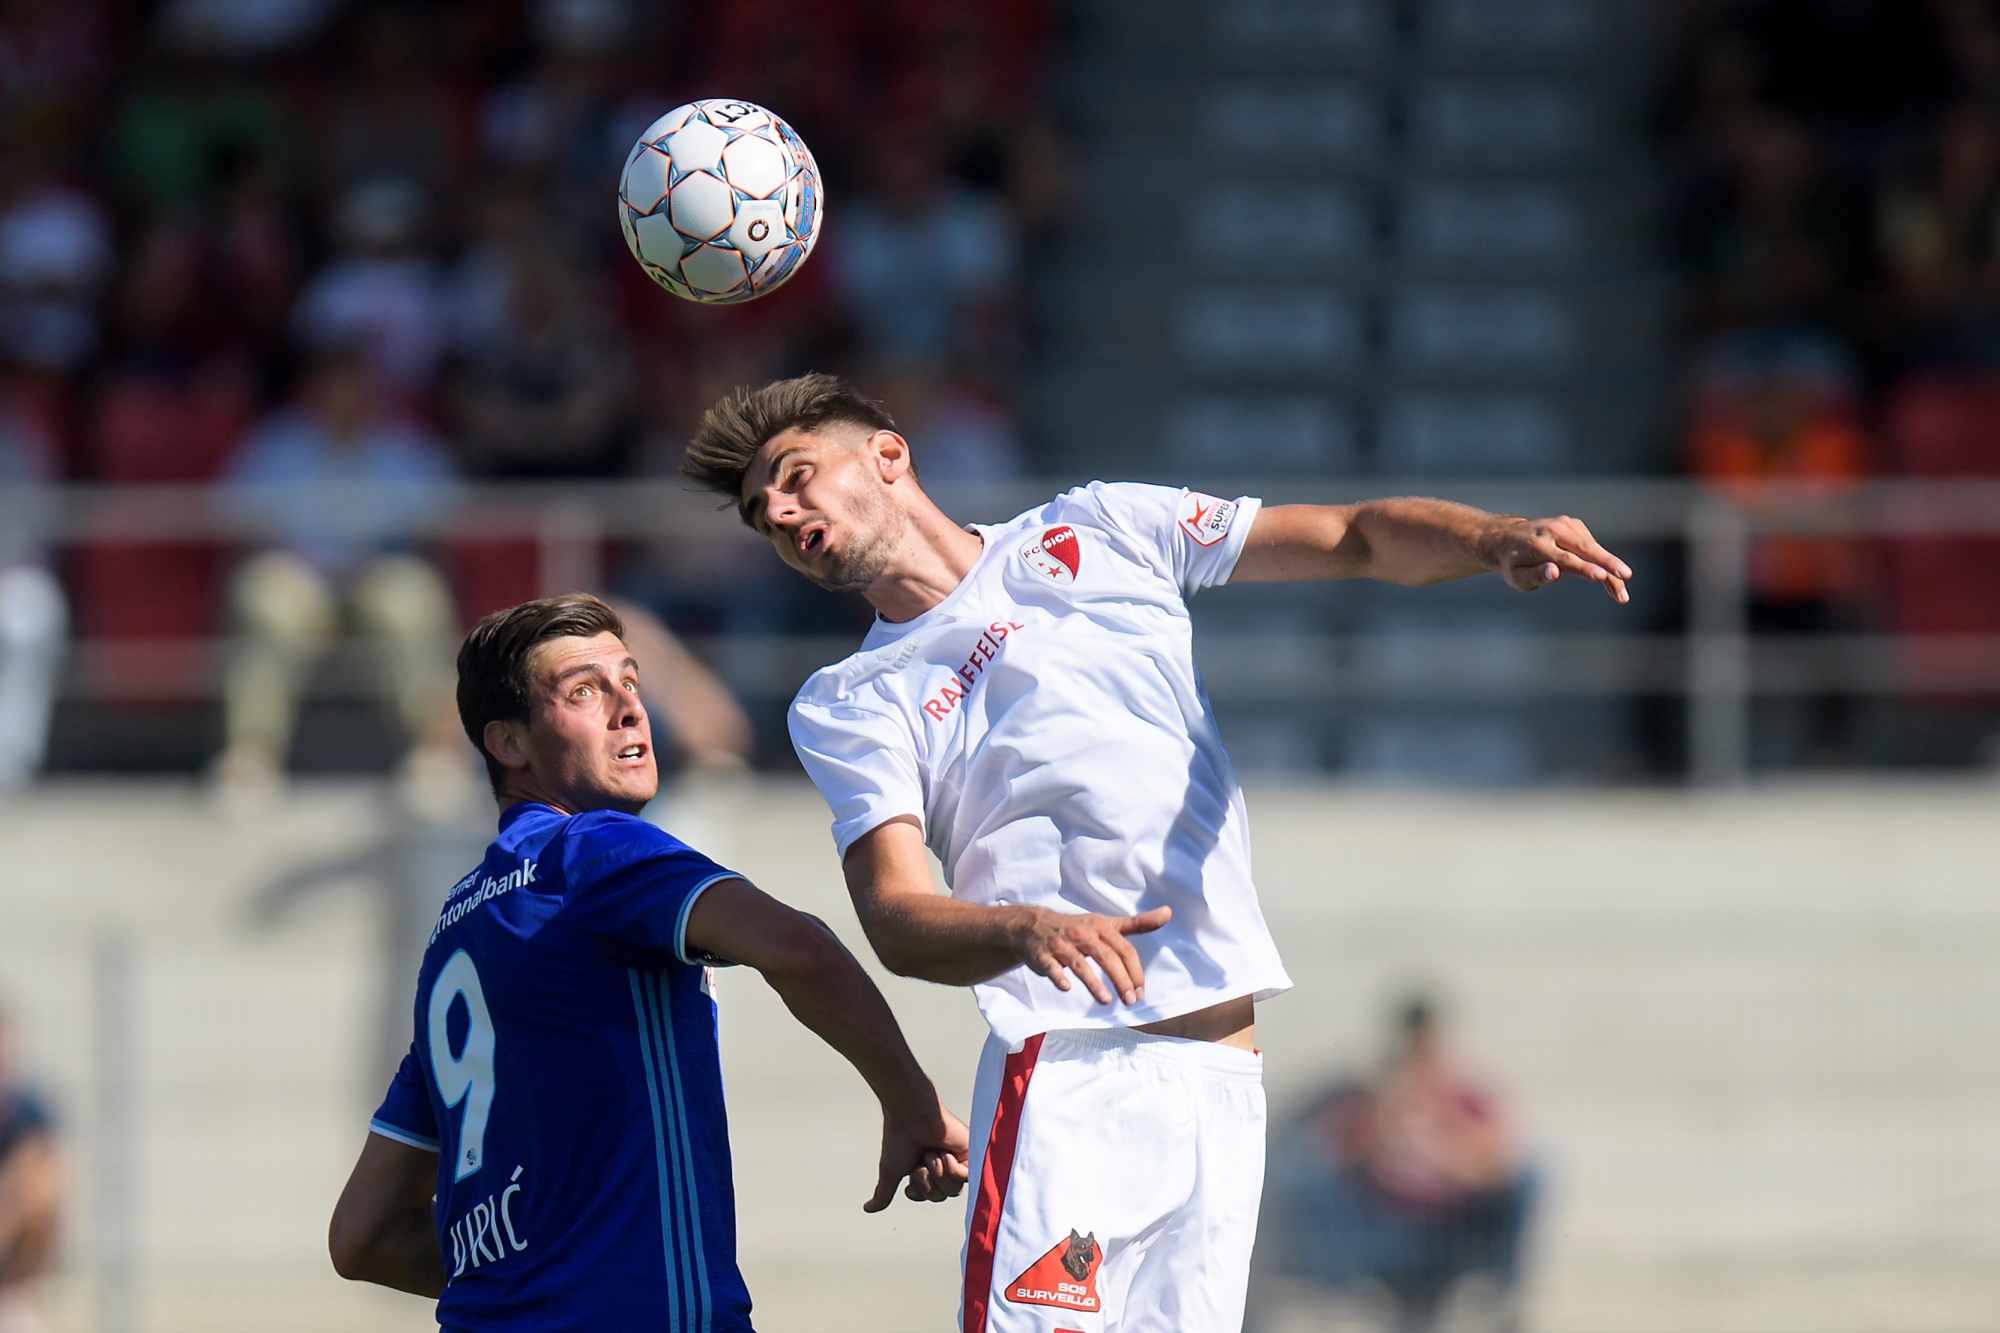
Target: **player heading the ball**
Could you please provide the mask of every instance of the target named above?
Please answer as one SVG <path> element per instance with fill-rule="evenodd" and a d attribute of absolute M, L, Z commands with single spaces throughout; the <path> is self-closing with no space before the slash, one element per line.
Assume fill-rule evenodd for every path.
<path fill-rule="evenodd" d="M 1624 602 L 1630 570 L 1574 519 L 1504 517 L 1433 499 L 1391 499 L 1344 506 L 1276 506 L 1158 486 L 1093 483 L 1001 524 L 959 526 L 923 492 L 912 448 L 882 409 L 829 376 L 812 375 L 739 392 L 711 407 L 687 453 L 686 475 L 727 496 L 787 564 L 824 588 L 861 593 L 878 614 L 858 653 L 810 678 L 791 707 L 791 733 L 801 761 L 832 808 L 834 838 L 861 923 L 884 964 L 900 974 L 971 987 L 992 1032 L 980 1061 L 972 1115 L 974 1189 L 963 1264 L 962 1332 L 1204 1333 L 1239 1329 L 1263 1176 L 1265 1113 L 1253 1005 L 1290 987 L 1252 886 L 1246 806 L 1193 662 L 1188 600 L 1220 583 L 1367 577 L 1414 585 L 1493 572 L 1524 592 L 1576 575 Z M 951 896 L 934 894 L 924 848 L 941 859 Z"/>
<path fill-rule="evenodd" d="M 482 750 L 501 812 L 499 837 L 447 897 L 419 973 L 412 1047 L 391 1085 L 332 1219 L 329 1247 L 341 1275 L 438 1298 L 437 1319 L 446 1329 L 595 1331 L 665 1327 L 748 1333 L 750 1301 L 735 1261 L 732 1178 L 717 1043 L 712 969 L 737 963 L 758 969 L 799 1020 L 854 1064 L 881 1101 L 884 1123 L 872 1212 L 888 1206 L 902 1178 L 912 1199 L 944 1200 L 963 1188 L 967 1130 L 943 1106 L 872 981 L 819 920 L 790 909 L 638 816 L 659 786 L 650 729 L 619 617 L 597 598 L 572 593 L 486 616 L 458 654 L 458 712 L 469 738 Z"/>

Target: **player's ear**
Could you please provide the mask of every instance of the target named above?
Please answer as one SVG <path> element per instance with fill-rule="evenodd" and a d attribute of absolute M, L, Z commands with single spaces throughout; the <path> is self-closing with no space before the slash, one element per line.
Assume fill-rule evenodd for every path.
<path fill-rule="evenodd" d="M 527 726 L 523 721 L 489 720 L 482 731 L 483 748 L 503 767 L 516 771 L 526 770 L 529 758 L 525 746 Z"/>
<path fill-rule="evenodd" d="M 869 441 L 879 473 L 884 481 L 895 481 L 911 473 L 910 449 L 907 441 L 895 431 L 882 430 L 876 432 Z"/>

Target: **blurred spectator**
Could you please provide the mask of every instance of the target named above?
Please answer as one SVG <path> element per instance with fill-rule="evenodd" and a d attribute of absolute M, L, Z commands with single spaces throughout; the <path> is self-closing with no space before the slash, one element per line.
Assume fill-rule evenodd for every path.
<path fill-rule="evenodd" d="M 52 1263 L 61 1209 L 62 1182 L 53 1120 L 43 1101 L 23 1079 L 15 1063 L 14 1036 L 8 1014 L 0 1010 L 0 1333 L 41 1333 L 45 1327 L 33 1302 L 33 1283 Z"/>
<path fill-rule="evenodd" d="M 1886 184 L 1877 203 L 1877 237 L 1889 285 L 1886 310 L 1899 334 L 1898 360 L 1931 364 L 2000 363 L 2000 132 L 1985 107 L 1967 102 L 1943 121 L 1922 158 L 1922 171 L 1914 178 Z"/>
<path fill-rule="evenodd" d="M 620 470 L 633 435 L 633 374 L 630 353 L 591 291 L 550 254 L 534 251 L 519 257 L 504 278 L 504 317 L 468 350 L 452 395 L 460 455 L 468 472 L 485 477 L 542 477 L 607 475 Z"/>
<path fill-rule="evenodd" d="M 602 132 L 611 82 L 602 67 L 603 59 L 632 37 L 635 17 L 624 0 L 558 0 L 533 6 L 532 32 L 540 57 L 521 77 L 497 83 L 489 92 L 481 111 L 481 146 L 493 161 L 508 169 L 566 180 L 603 169 L 607 155 L 621 156 L 629 144 L 613 147 Z"/>
<path fill-rule="evenodd" d="M 836 289 L 858 335 L 857 358 L 875 373 L 939 375 L 1005 369 L 1015 349 L 1010 297 L 1018 260 L 1015 226 L 1004 204 L 993 195 L 954 185 L 944 173 L 940 144 L 922 123 L 888 120 L 872 155 L 872 193 L 852 200 L 826 236 Z"/>
<path fill-rule="evenodd" d="M 442 279 L 435 260 L 420 248 L 428 206 L 424 188 L 402 176 L 375 176 L 357 183 L 343 195 L 335 223 L 343 249 L 309 281 L 300 297 L 294 319 L 295 334 L 310 348 L 362 345 L 377 376 L 409 395 L 427 391 L 444 348 L 447 330 Z"/>
<path fill-rule="evenodd" d="M 42 371 L 65 373 L 78 369 L 97 349 L 99 338 L 97 300 L 112 263 L 112 237 L 108 218 L 88 192 L 35 177 L 17 160 L 0 169 L 0 341 L 11 358 Z"/>
<path fill-rule="evenodd" d="M 272 84 L 231 69 L 189 59 L 156 59 L 144 78 L 135 79 L 109 130 L 108 157 L 102 180 L 115 198 L 150 218 L 200 207 L 215 194 L 218 171 L 247 156 L 263 163 L 274 179 L 284 181 L 286 169 L 311 162 L 291 110 Z"/>
<path fill-rule="evenodd" d="M 267 783 L 281 774 L 293 729 L 302 674 L 335 633 L 343 611 L 382 650 L 383 692 L 393 700 L 417 761 L 429 755 L 446 764 L 458 748 L 451 699 L 456 615 L 446 583 L 431 564 L 403 548 L 396 533 L 443 502 L 452 473 L 441 444 L 390 406 L 366 356 L 339 349 L 320 354 L 308 372 L 300 401 L 260 422 L 227 472 L 240 511 L 274 531 L 279 546 L 247 559 L 232 578 L 228 601 L 236 639 L 225 688 L 227 748 L 217 772 L 226 782 Z"/>
<path fill-rule="evenodd" d="M 1432 1328 L 1454 1291 L 1469 1283 L 1489 1324 L 1507 1329 L 1518 1325 L 1517 1290 L 1535 1183 L 1492 1087 L 1466 1069 L 1443 1041 L 1432 1002 L 1415 997 L 1399 1009 L 1390 1057 L 1372 1082 L 1335 1084 L 1275 1145 L 1259 1244 L 1260 1267 L 1328 1295 L 1367 1284 L 1388 1294 L 1396 1305 L 1395 1326 L 1407 1333 Z"/>
<path fill-rule="evenodd" d="M 883 19 L 903 35 L 890 95 L 899 104 L 922 108 L 921 118 L 937 130 L 948 174 L 968 188 L 996 193 L 1007 199 L 1021 228 L 1034 234 L 1051 224 L 1065 194 L 1057 138 L 1049 116 L 1037 103 L 1052 20 L 1047 5 L 1036 0 L 997 5 L 961 0 L 892 0 Z"/>
<path fill-rule="evenodd" d="M 0 401 L 0 794 L 27 782 L 40 767 L 45 751 L 60 659 L 67 633 L 68 613 L 62 588 L 44 564 L 37 534 L 45 521 L 46 502 L 37 487 L 49 478 L 52 447 L 34 419 L 15 403 Z M 0 1276 L 5 1274 L 4 1201 L 0 1201 Z M 4 1121 L 0 1121 L 0 1161 L 4 1161 Z"/>
<path fill-rule="evenodd" d="M 70 149 L 91 115 L 111 66 L 108 16 L 102 6 L 89 0 L 13 0 L 0 10 L 0 118 L 56 148 Z"/>
<path fill-rule="evenodd" d="M 447 81 L 439 79 L 436 22 L 439 11 L 426 6 L 372 5 L 361 10 L 354 22 L 354 73 L 330 97 L 320 137 L 325 155 L 321 188 L 335 199 L 359 182 L 380 177 L 423 183 L 436 198 L 452 198 L 469 136 L 467 118 Z"/>
<path fill-rule="evenodd" d="M 1803 125 L 1773 114 L 1740 116 L 1729 123 L 1719 157 L 1708 164 L 1706 178 L 1695 182 L 1684 223 L 1688 256 L 1699 279 L 1698 318 L 1711 327 L 1778 319 L 1837 317 L 1857 275 L 1865 232 L 1859 205 L 1829 177 L 1820 150 Z"/>
<path fill-rule="evenodd" d="M 168 0 L 157 16 L 161 36 L 176 49 L 239 60 L 267 56 L 296 47 L 315 34 L 335 7 L 336 0 Z"/>
<path fill-rule="evenodd" d="M 1691 470 L 1712 484 L 1779 482 L 1853 483 L 1874 469 L 1877 453 L 1858 425 L 1857 385 L 1852 360 L 1836 338 L 1805 326 L 1782 326 L 1714 339 L 1699 373 L 1689 450 Z M 1799 632 L 1858 628 L 1868 596 L 1870 559 L 1853 541 L 1799 537 L 1759 539 L 1750 556 L 1751 620 L 1754 629 Z"/>

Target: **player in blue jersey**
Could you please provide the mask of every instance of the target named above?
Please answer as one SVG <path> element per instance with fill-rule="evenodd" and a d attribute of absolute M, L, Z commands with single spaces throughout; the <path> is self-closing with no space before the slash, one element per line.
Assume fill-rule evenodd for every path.
<path fill-rule="evenodd" d="M 332 1220 L 329 1246 L 340 1274 L 438 1298 L 439 1324 L 461 1333 L 655 1328 L 724 1333 L 750 1329 L 750 1300 L 735 1261 L 733 1195 L 709 968 L 734 962 L 758 969 L 799 1020 L 851 1061 L 881 1100 L 885 1127 L 871 1212 L 887 1207 L 904 1177 L 909 1198 L 942 1201 L 963 1188 L 968 1132 L 944 1107 L 873 983 L 821 922 L 784 906 L 636 815 L 656 793 L 657 775 L 646 714 L 616 614 L 595 598 L 570 594 L 487 616 L 459 652 L 458 711 L 469 735 L 484 751 L 501 811 L 499 837 L 447 897 L 419 974 L 413 1046 L 392 1083 Z"/>

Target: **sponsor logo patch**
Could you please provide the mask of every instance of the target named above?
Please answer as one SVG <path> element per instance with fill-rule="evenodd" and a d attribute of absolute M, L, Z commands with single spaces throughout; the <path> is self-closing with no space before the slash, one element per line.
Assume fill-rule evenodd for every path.
<path fill-rule="evenodd" d="M 1178 526 L 1191 540 L 1203 547 L 1212 546 L 1228 535 L 1238 508 L 1236 502 L 1197 492 L 1189 492 L 1182 497 L 1178 515 Z"/>
<path fill-rule="evenodd" d="M 1073 1228 L 1068 1237 L 1060 1241 L 1008 1286 L 1005 1293 L 1006 1299 L 1017 1304 L 1035 1304 L 1088 1312 L 1100 1312 L 1101 1305 L 1096 1288 L 1096 1276 L 1103 1254 L 1092 1233 L 1080 1236 Z"/>
<path fill-rule="evenodd" d="M 922 705 L 923 711 L 934 720 L 942 721 L 955 711 L 961 701 L 970 695 L 982 674 L 999 656 L 1002 645 L 1010 635 L 1025 629 L 1022 624 L 1009 620 L 992 622 L 973 645 L 965 661 L 954 670 L 951 681 Z"/>
<path fill-rule="evenodd" d="M 1058 583 L 1073 583 L 1079 575 L 1081 544 L 1073 528 L 1065 524 L 1045 530 L 1038 539 L 1023 548 L 1020 555 L 1038 572 Z"/>

